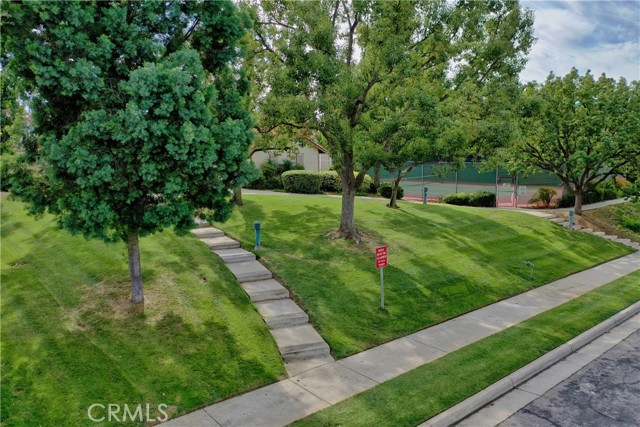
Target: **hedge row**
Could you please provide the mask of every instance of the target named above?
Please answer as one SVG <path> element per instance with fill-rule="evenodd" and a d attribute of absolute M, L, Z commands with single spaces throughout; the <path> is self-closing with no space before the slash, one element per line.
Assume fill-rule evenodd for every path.
<path fill-rule="evenodd" d="M 290 170 L 282 174 L 282 180 L 285 191 L 292 193 L 315 194 L 321 193 L 321 186 L 323 177 L 316 172 L 309 171 Z"/>
<path fill-rule="evenodd" d="M 342 184 L 341 179 L 337 172 L 333 171 L 314 172 L 312 171 L 296 171 L 292 170 L 282 174 L 282 180 L 284 188 L 287 192 L 296 193 L 315 194 L 323 192 L 342 192 Z M 373 180 L 369 175 L 365 175 L 363 182 L 359 188 L 359 192 L 364 192 L 368 193 L 372 192 L 373 186 Z"/>
<path fill-rule="evenodd" d="M 292 160 L 286 159 L 280 163 L 276 162 L 271 159 L 269 159 L 260 166 L 260 174 L 255 180 L 247 184 L 245 187 L 250 189 L 271 190 L 283 189 L 283 182 L 281 176 L 284 172 L 291 170 L 301 170 L 305 169 L 302 165 L 294 163 Z"/>
<path fill-rule="evenodd" d="M 443 198 L 443 202 L 448 204 L 464 206 L 485 207 L 496 207 L 496 197 L 494 193 L 483 191 L 475 193 L 456 193 L 450 194 Z"/>
<path fill-rule="evenodd" d="M 321 190 L 325 192 L 342 192 L 342 184 L 341 179 L 339 175 L 336 171 L 324 171 L 317 173 L 322 176 Z M 374 191 L 373 184 L 373 179 L 369 175 L 365 175 L 364 179 L 358 190 L 370 193 Z"/>

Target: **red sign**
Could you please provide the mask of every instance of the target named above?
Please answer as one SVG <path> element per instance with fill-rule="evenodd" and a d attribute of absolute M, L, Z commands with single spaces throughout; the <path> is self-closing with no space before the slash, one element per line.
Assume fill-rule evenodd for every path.
<path fill-rule="evenodd" d="M 385 245 L 386 246 L 377 247 L 375 251 L 376 265 L 377 269 L 388 266 L 387 250 L 387 246 Z"/>

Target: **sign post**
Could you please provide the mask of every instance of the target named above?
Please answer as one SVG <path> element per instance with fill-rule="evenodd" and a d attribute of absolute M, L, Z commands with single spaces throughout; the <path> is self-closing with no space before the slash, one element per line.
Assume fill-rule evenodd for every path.
<path fill-rule="evenodd" d="M 383 275 L 384 267 L 388 265 L 387 246 L 376 247 L 375 252 L 376 264 L 376 268 L 380 270 L 380 281 L 381 303 L 381 309 L 384 309 L 384 282 Z"/>

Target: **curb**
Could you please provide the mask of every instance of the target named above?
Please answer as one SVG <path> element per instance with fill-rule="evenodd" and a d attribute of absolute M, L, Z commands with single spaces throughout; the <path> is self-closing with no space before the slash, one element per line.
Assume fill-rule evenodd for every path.
<path fill-rule="evenodd" d="M 419 425 L 425 427 L 443 427 L 450 426 L 462 420 L 533 377 L 592 341 L 640 312 L 640 300 L 610 318 L 604 321 L 523 367 L 472 396 Z"/>

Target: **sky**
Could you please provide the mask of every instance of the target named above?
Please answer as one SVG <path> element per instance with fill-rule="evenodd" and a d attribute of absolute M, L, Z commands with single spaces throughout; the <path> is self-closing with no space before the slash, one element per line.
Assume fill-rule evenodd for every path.
<path fill-rule="evenodd" d="M 623 77 L 629 80 L 640 80 L 640 0 L 614 1 L 575 0 L 570 1 L 521 0 L 521 5 L 534 11 L 535 17 L 534 26 L 535 36 L 538 40 L 531 49 L 527 65 L 520 75 L 520 81 L 527 82 L 534 80 L 543 83 L 550 71 L 559 76 L 567 74 L 572 67 L 576 67 L 582 75 L 588 70 L 596 77 L 603 73 L 616 79 Z"/>

